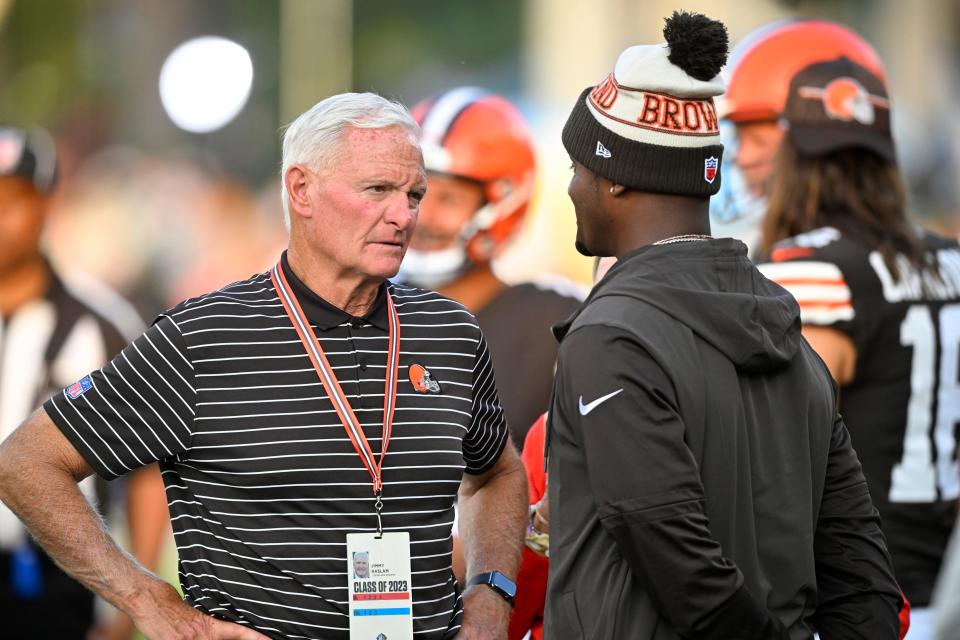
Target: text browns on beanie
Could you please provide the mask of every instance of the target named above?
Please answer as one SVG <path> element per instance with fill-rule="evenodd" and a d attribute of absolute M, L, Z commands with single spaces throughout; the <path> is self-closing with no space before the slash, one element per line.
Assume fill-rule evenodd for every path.
<path fill-rule="evenodd" d="M 727 58 L 729 40 L 725 25 L 700 14 L 675 12 L 665 22 L 664 35 L 666 44 L 632 46 L 621 53 L 611 74 L 597 86 L 585 89 L 579 98 L 562 132 L 562 141 L 570 156 L 591 171 L 617 184 L 642 191 L 707 198 L 720 189 L 720 167 L 723 148 L 719 138 L 718 120 L 713 97 L 723 93 L 724 87 L 719 73 Z"/>

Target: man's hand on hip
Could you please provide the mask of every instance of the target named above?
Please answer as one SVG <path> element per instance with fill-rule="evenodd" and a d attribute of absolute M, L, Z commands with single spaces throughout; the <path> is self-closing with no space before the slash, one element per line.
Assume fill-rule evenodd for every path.
<path fill-rule="evenodd" d="M 132 616 L 137 627 L 145 637 L 151 640 L 269 640 L 268 637 L 241 625 L 216 619 L 186 604 L 175 589 L 169 583 L 159 584 L 145 595 Z"/>

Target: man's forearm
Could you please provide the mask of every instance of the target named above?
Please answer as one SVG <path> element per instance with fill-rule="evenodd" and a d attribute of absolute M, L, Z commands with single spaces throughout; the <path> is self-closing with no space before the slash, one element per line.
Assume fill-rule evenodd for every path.
<path fill-rule="evenodd" d="M 135 615 L 139 596 L 164 583 L 143 569 L 119 547 L 108 534 L 101 519 L 84 497 L 77 485 L 77 478 L 68 470 L 49 461 L 49 451 L 36 456 L 41 440 L 35 438 L 37 426 L 28 424 L 14 432 L 0 447 L 0 498 L 24 523 L 37 541 L 60 567 L 87 587 L 121 610 Z M 29 421 L 38 419 L 36 414 Z"/>
<path fill-rule="evenodd" d="M 522 463 L 508 445 L 509 457 L 499 472 L 472 492 L 469 486 L 461 492 L 459 510 L 460 535 L 464 552 L 468 579 L 482 572 L 497 570 L 514 580 L 518 569 L 523 540 L 523 532 L 527 514 L 527 498 L 526 479 Z"/>
<path fill-rule="evenodd" d="M 466 578 L 470 579 L 480 573 L 496 570 L 515 580 L 518 571 L 522 542 L 522 533 L 527 510 L 527 484 L 524 470 L 516 451 L 508 444 L 494 468 L 482 476 L 466 478 L 460 492 L 460 535 L 466 566 Z M 506 601 L 484 584 L 467 588 L 464 594 L 464 615 L 458 640 L 506 640 L 510 609 Z"/>

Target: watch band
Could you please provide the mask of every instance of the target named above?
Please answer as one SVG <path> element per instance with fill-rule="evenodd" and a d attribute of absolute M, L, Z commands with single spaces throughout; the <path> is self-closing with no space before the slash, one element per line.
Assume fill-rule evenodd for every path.
<path fill-rule="evenodd" d="M 497 570 L 479 574 L 470 579 L 466 586 L 482 584 L 489 586 L 493 591 L 502 597 L 513 607 L 515 602 L 516 590 L 516 584 L 502 573 Z"/>

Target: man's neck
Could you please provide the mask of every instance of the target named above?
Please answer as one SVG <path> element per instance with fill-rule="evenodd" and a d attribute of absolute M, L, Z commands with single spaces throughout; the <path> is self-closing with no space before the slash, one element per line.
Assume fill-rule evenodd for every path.
<path fill-rule="evenodd" d="M 495 297 L 504 289 L 507 285 L 496 276 L 489 264 L 473 267 L 463 275 L 452 282 L 438 288 L 439 293 L 464 305 L 472 314 L 477 314 Z"/>
<path fill-rule="evenodd" d="M 645 194 L 634 194 L 638 196 L 633 204 L 618 217 L 619 223 L 613 231 L 614 255 L 620 257 L 634 249 L 676 236 L 693 235 L 709 235 L 711 231 L 710 227 L 708 202 L 691 198 Z"/>
<path fill-rule="evenodd" d="M 287 260 L 290 267 L 298 278 L 314 293 L 336 307 L 355 317 L 364 317 L 369 313 L 375 303 L 378 291 L 382 281 L 359 277 L 345 277 L 341 271 L 335 268 L 328 262 L 307 251 L 302 251 L 291 242 L 287 252 Z"/>
<path fill-rule="evenodd" d="M 43 257 L 38 254 L 29 259 L 15 265 L 0 273 L 0 315 L 8 316 L 12 314 L 29 301 L 42 297 L 50 286 L 51 274 Z"/>

